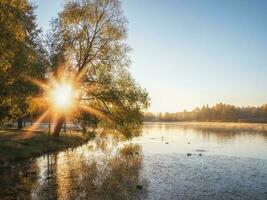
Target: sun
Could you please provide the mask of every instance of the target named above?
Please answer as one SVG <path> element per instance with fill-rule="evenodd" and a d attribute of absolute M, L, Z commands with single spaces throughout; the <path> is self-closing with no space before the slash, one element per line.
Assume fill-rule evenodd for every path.
<path fill-rule="evenodd" d="M 53 106 L 60 110 L 65 110 L 69 108 L 70 108 L 73 103 L 74 99 L 74 92 L 71 84 L 67 83 L 56 83 L 52 89 L 51 87 L 51 99 Z"/>
<path fill-rule="evenodd" d="M 101 111 L 89 105 L 82 102 L 82 95 L 79 83 L 76 79 L 67 76 L 60 79 L 57 79 L 53 77 L 49 78 L 46 82 L 37 79 L 29 78 L 27 79 L 44 91 L 42 96 L 36 97 L 37 103 L 41 106 L 44 111 L 36 120 L 34 124 L 28 130 L 35 130 L 42 121 L 49 118 L 50 122 L 56 122 L 63 116 L 64 119 L 71 119 L 75 115 L 84 112 L 94 116 L 100 119 L 104 119 L 109 120 L 109 118 Z M 91 85 L 85 88 L 87 89 L 81 88 L 85 91 L 91 92 L 95 89 Z M 46 106 L 47 110 L 44 109 Z"/>

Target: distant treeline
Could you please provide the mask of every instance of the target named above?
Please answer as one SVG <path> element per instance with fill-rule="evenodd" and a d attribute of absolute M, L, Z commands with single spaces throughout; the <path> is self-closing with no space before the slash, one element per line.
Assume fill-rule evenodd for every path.
<path fill-rule="evenodd" d="M 184 110 L 183 112 L 169 113 L 170 112 L 162 113 L 154 113 L 148 112 L 144 114 L 144 121 L 152 121 L 150 122 L 157 121 L 167 122 L 190 121 L 200 121 L 233 122 L 255 122 L 262 123 L 267 122 L 267 104 L 257 107 L 237 107 L 237 106 L 219 103 L 212 107 L 204 106 L 201 108 L 197 108 L 192 111 L 188 111 Z"/>

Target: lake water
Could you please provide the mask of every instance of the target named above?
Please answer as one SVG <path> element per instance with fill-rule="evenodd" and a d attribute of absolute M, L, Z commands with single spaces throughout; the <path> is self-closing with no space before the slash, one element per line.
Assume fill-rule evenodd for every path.
<path fill-rule="evenodd" d="M 46 155 L 23 162 L 6 169 L 0 169 L 0 199 L 228 199 L 267 199 L 267 132 L 261 131 L 253 131 L 207 128 L 202 128 L 176 123 L 145 123 L 143 130 L 143 135 L 126 142 L 119 142 L 110 138 L 103 139 L 97 138 L 82 146 L 68 151 Z"/>
<path fill-rule="evenodd" d="M 200 153 L 207 155 L 219 155 L 240 157 L 249 158 L 255 158 L 267 160 L 267 132 L 253 131 L 248 131 L 235 129 L 235 130 L 218 129 L 210 127 L 210 128 L 205 127 L 205 128 L 190 126 L 190 123 L 185 124 L 181 123 L 146 123 L 143 129 L 143 133 L 142 137 L 135 138 L 133 141 L 142 145 L 144 154 L 168 154 L 175 153 L 180 154 L 193 153 L 191 154 Z"/>

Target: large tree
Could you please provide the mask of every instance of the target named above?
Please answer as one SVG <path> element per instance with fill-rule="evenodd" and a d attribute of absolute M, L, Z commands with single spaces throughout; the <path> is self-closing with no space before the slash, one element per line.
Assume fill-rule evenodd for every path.
<path fill-rule="evenodd" d="M 146 91 L 139 87 L 129 73 L 128 68 L 130 62 L 128 55 L 129 48 L 125 42 L 127 35 L 127 21 L 123 15 L 120 1 L 116 0 L 70 0 L 65 2 L 64 8 L 53 22 L 53 28 L 49 34 L 48 43 L 50 55 L 50 60 L 54 75 L 58 79 L 63 78 L 62 71 L 67 72 L 72 76 L 79 92 L 79 105 L 82 110 L 80 113 L 75 115 L 80 121 L 87 120 L 92 120 L 99 125 L 111 128 L 116 132 L 120 132 L 127 137 L 131 137 L 139 134 L 142 122 L 142 110 L 148 107 L 148 95 Z M 66 116 L 63 113 L 58 120 L 54 132 L 54 136 L 58 137 L 60 133 L 61 128 Z M 85 124 L 93 124 L 91 123 L 82 123 Z M 94 118 L 97 117 L 97 122 Z"/>
<path fill-rule="evenodd" d="M 45 67 L 45 57 L 38 36 L 40 32 L 37 28 L 35 21 L 34 8 L 27 0 L 1 0 L 0 3 L 0 105 L 1 121 L 17 119 L 18 121 L 18 128 L 22 128 L 22 118 L 26 116 L 29 104 L 28 100 L 30 96 L 37 93 L 39 90 L 28 81 L 28 77 L 40 78 L 44 75 Z"/>

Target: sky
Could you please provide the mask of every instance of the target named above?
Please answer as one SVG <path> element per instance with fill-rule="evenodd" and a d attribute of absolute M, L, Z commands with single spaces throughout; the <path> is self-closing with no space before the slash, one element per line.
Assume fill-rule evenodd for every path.
<path fill-rule="evenodd" d="M 267 103 L 267 1 L 262 0 L 137 0 L 122 0 L 122 8 L 128 21 L 128 37 L 127 42 L 132 48 L 130 55 L 132 62 L 130 69 L 133 76 L 140 85 L 147 90 L 151 99 L 151 105 L 148 111 L 157 112 L 173 112 L 192 109 L 207 104 L 211 106 L 220 102 L 242 106 L 257 106 Z M 40 27 L 45 31 L 49 28 L 49 22 L 52 17 L 56 17 L 57 13 L 62 7 L 62 0 L 33 0 L 37 6 L 37 21 Z"/>

